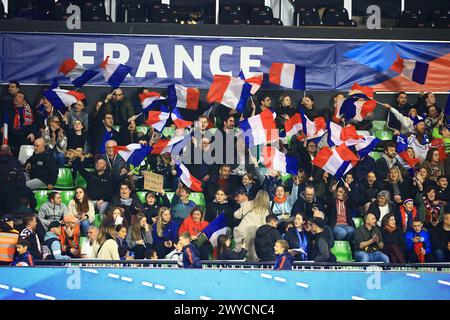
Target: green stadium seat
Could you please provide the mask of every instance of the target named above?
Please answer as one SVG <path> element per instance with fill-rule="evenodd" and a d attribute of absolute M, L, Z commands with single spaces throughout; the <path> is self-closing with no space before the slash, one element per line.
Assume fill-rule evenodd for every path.
<path fill-rule="evenodd" d="M 55 188 L 60 189 L 72 189 L 74 188 L 73 181 L 72 173 L 70 168 L 59 168 L 58 176 L 57 181 L 55 185 Z"/>
<path fill-rule="evenodd" d="M 166 194 L 169 200 L 169 202 L 171 202 L 173 197 L 175 194 L 175 192 L 168 192 L 164 193 Z"/>
<path fill-rule="evenodd" d="M 219 129 L 217 128 L 211 128 L 207 130 L 209 131 L 209 132 L 214 135 L 217 131 Z"/>
<path fill-rule="evenodd" d="M 85 190 L 87 187 L 87 183 L 86 181 L 80 173 L 77 173 L 77 175 L 74 182 L 74 186 L 77 187 L 83 187 Z M 96 170 L 92 168 L 86 168 L 86 171 L 93 172 Z"/>
<path fill-rule="evenodd" d="M 385 130 L 386 128 L 386 123 L 388 122 L 381 120 L 375 120 L 373 121 L 372 122 L 372 129 L 370 129 L 374 132 L 378 130 Z"/>
<path fill-rule="evenodd" d="M 99 213 L 95 215 L 95 218 L 93 224 L 94 225 L 98 227 L 100 227 L 103 217 L 103 215 Z"/>
<path fill-rule="evenodd" d="M 290 179 L 292 178 L 292 174 L 290 174 L 284 173 L 286 174 L 281 174 L 281 179 L 284 184 Z"/>
<path fill-rule="evenodd" d="M 357 228 L 361 226 L 362 224 L 363 226 L 363 219 L 358 217 L 353 217 L 355 218 L 352 218 L 355 224 L 356 229 Z"/>
<path fill-rule="evenodd" d="M 349 262 L 354 261 L 352 255 L 352 254 L 349 241 L 334 241 L 334 245 L 331 251 L 336 257 L 337 258 L 337 262 Z"/>
<path fill-rule="evenodd" d="M 372 151 L 374 152 L 370 152 L 369 155 L 372 158 L 376 161 L 381 157 L 381 153 L 377 151 Z"/>
<path fill-rule="evenodd" d="M 144 135 L 147 134 L 147 133 L 149 129 L 149 127 L 147 126 L 136 126 L 136 131 L 138 132 L 142 132 Z"/>
<path fill-rule="evenodd" d="M 171 127 L 165 127 L 162 132 L 162 135 L 167 138 L 167 137 L 171 137 L 175 135 L 175 129 Z"/>
<path fill-rule="evenodd" d="M 393 132 L 388 130 L 376 130 L 375 133 L 375 137 L 383 141 L 390 140 L 394 139 L 393 138 Z"/>
<path fill-rule="evenodd" d="M 79 246 L 80 250 L 81 251 L 84 245 L 88 240 L 87 237 L 83 236 L 80 236 L 79 242 Z"/>
<path fill-rule="evenodd" d="M 138 197 L 142 204 L 143 203 L 144 205 L 145 201 L 145 197 L 148 191 L 144 190 L 142 191 L 137 191 L 136 193 Z"/>
<path fill-rule="evenodd" d="M 189 199 L 193 201 L 199 206 L 206 208 L 206 203 L 205 198 L 203 193 L 200 193 L 192 192 L 189 197 Z"/>
<path fill-rule="evenodd" d="M 48 199 L 47 195 L 49 191 L 47 190 L 38 190 L 34 191 L 35 198 L 37 203 L 36 207 L 36 211 L 39 211 L 40 207 L 46 202 L 48 201 Z"/>
<path fill-rule="evenodd" d="M 62 202 L 67 206 L 70 201 L 71 200 L 72 200 L 75 194 L 75 191 L 73 190 L 55 190 L 55 191 L 60 193 L 62 198 Z"/>
<path fill-rule="evenodd" d="M 121 126 L 117 125 L 113 125 L 113 129 L 117 131 L 120 131 Z"/>

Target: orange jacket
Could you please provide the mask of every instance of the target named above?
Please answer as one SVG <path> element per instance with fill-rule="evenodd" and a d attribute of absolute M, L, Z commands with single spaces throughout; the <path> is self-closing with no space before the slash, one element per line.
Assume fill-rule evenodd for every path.
<path fill-rule="evenodd" d="M 209 223 L 206 221 L 195 222 L 192 218 L 192 214 L 184 220 L 179 229 L 179 235 L 180 235 L 184 232 L 188 232 L 193 236 L 197 236 Z"/>
<path fill-rule="evenodd" d="M 69 252 L 70 248 L 78 249 L 79 251 L 80 231 L 80 225 L 76 223 L 76 226 L 74 230 L 73 229 L 73 234 L 72 239 L 69 239 L 66 234 L 64 228 L 60 231 L 62 231 L 60 236 L 59 237 L 63 251 Z"/>

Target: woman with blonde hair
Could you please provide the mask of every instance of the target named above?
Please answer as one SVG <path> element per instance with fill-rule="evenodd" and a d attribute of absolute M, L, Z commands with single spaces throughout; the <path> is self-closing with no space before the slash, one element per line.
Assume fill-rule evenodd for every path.
<path fill-rule="evenodd" d="M 401 205 L 405 199 L 414 197 L 414 194 L 411 194 L 410 188 L 411 182 L 407 177 L 403 178 L 400 170 L 398 166 L 394 166 L 389 169 L 388 177 L 384 182 L 382 189 L 388 191 L 391 197 L 392 201 L 398 205 Z"/>
<path fill-rule="evenodd" d="M 266 216 L 269 215 L 270 201 L 269 193 L 261 189 L 257 194 L 254 200 L 246 202 L 241 208 L 234 212 L 234 217 L 241 220 L 240 224 L 234 229 L 234 237 L 236 244 L 236 250 L 239 251 L 243 243 L 248 250 L 247 261 L 258 261 L 254 244 L 255 236 L 257 230 L 260 226 L 264 225 Z"/>
<path fill-rule="evenodd" d="M 118 245 L 115 239 L 116 232 L 114 226 L 110 226 L 106 223 L 102 223 L 99 229 L 99 232 L 96 243 L 95 243 L 93 248 L 94 250 L 95 257 L 101 260 L 120 260 L 118 249 Z"/>
<path fill-rule="evenodd" d="M 178 233 L 179 225 L 172 220 L 172 216 L 169 208 L 165 207 L 161 207 L 158 213 L 156 222 L 152 228 L 153 244 L 157 252 L 157 254 L 160 259 L 164 259 L 167 254 L 171 252 L 178 237 Z"/>

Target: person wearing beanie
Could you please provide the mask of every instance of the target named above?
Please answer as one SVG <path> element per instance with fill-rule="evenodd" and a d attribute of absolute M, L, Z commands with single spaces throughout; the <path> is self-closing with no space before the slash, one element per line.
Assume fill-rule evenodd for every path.
<path fill-rule="evenodd" d="M 0 220 L 0 232 L 10 233 L 19 234 L 19 231 L 16 230 L 14 226 L 14 220 L 12 215 L 7 214 L 3 216 L 2 216 Z"/>
<path fill-rule="evenodd" d="M 315 218 L 311 220 L 311 231 L 314 235 L 313 244 L 311 252 L 311 258 L 316 262 L 336 262 L 336 258 L 332 252 L 331 254 L 331 249 L 334 244 L 334 239 L 332 236 L 330 239 L 330 234 L 327 232 L 325 232 L 326 226 L 325 221 L 319 218 Z"/>
<path fill-rule="evenodd" d="M 401 224 L 401 230 L 405 233 L 410 230 L 411 230 L 412 226 L 412 222 L 417 216 L 417 209 L 414 205 L 414 200 L 411 198 L 406 198 L 408 199 L 404 200 L 402 206 L 400 206 L 399 210 L 400 216 L 398 220 Z"/>
<path fill-rule="evenodd" d="M 412 147 L 415 153 L 417 158 L 422 162 L 426 159 L 426 155 L 429 147 L 428 146 L 430 140 L 426 132 L 426 127 L 424 118 L 418 116 L 413 119 L 414 123 L 414 133 L 409 136 L 407 141 L 408 145 Z"/>

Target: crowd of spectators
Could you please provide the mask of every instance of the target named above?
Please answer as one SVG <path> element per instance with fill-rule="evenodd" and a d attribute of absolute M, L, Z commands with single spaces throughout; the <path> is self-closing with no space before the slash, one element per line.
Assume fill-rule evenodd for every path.
<path fill-rule="evenodd" d="M 91 114 L 86 111 L 86 101 L 78 101 L 66 113 L 59 112 L 44 96 L 37 106 L 31 106 L 18 82 L 12 81 L 2 99 L 0 115 L 8 122 L 8 145 L 2 145 L 0 152 L 0 232 L 20 234 L 14 264 L 33 264 L 32 260 L 51 259 L 96 258 L 104 260 L 153 259 L 172 259 L 187 267 L 198 267 L 200 260 L 213 259 L 259 261 L 276 261 L 276 268 L 286 268 L 296 261 L 337 262 L 332 248 L 336 241 L 347 241 L 357 262 L 413 263 L 418 262 L 450 262 L 450 192 L 447 184 L 450 171 L 450 157 L 444 158 L 438 148 L 434 148 L 433 140 L 441 139 L 446 154 L 450 153 L 450 133 L 448 124 L 432 93 L 421 94 L 416 104 L 410 105 L 406 93 L 399 93 L 394 106 L 384 105 L 388 112 L 386 130 L 392 130 L 394 138 L 379 145 L 380 158 L 365 157 L 339 181 L 311 162 L 327 140 L 307 140 L 301 131 L 288 142 L 280 139 L 280 150 L 298 160 L 298 175 L 286 176 L 275 170 L 264 168 L 255 152 L 239 141 L 239 121 L 269 109 L 276 113 L 275 121 L 279 130 L 284 130 L 284 123 L 298 111 L 290 96 L 283 93 L 276 103 L 267 95 L 261 94 L 253 99 L 242 114 L 221 105 L 213 106 L 211 114 L 205 115 L 206 107 L 200 106 L 198 110 L 182 110 L 184 118 L 195 122 L 192 129 L 173 129 L 173 136 L 191 136 L 186 148 L 206 153 L 219 133 L 224 141 L 223 150 L 228 150 L 230 139 L 237 156 L 224 158 L 221 163 L 211 164 L 205 162 L 186 164 L 191 174 L 201 181 L 205 202 L 203 206 L 190 199 L 192 191 L 179 179 L 172 154 L 149 154 L 140 167 L 130 166 L 114 148 L 134 143 L 153 145 L 163 136 L 150 126 L 146 133 L 136 130 L 145 120 L 120 88 L 95 102 Z M 70 168 L 75 182 L 80 174 L 86 181 L 86 188 L 75 185 L 73 199 L 66 205 L 55 186 L 60 168 Z M 419 159 L 412 170 L 398 158 L 394 139 L 400 134 L 407 136 L 412 158 L 416 158 L 414 147 L 421 146 L 429 149 L 425 158 Z M 330 108 L 317 109 L 313 96 L 304 96 L 299 107 L 310 120 L 322 116 L 333 122 L 334 107 L 344 96 L 337 93 Z M 208 240 L 200 241 L 200 232 L 222 213 L 226 216 L 227 234 L 218 237 L 216 249 Z M 142 203 L 136 192 L 143 189 L 143 171 L 149 171 L 164 175 L 164 188 L 158 192 L 148 191 Z M 33 191 L 48 189 L 48 201 L 37 210 Z M 34 145 L 34 153 L 22 165 L 18 159 L 22 145 Z M 370 130 L 371 116 L 354 124 L 358 130 Z M 170 200 L 167 193 L 174 193 Z M 166 127 L 173 126 L 169 120 Z"/>

